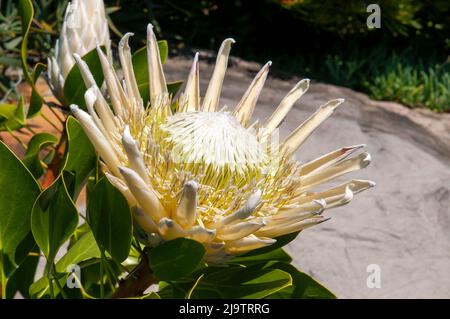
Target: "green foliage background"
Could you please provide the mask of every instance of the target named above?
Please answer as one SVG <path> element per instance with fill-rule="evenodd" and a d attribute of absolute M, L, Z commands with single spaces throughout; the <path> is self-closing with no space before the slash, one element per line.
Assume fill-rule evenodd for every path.
<path fill-rule="evenodd" d="M 142 37 L 143 27 L 150 17 L 162 36 L 181 50 L 194 47 L 216 50 L 224 38 L 232 36 L 238 41 L 233 47 L 233 54 L 263 63 L 269 60 L 274 61 L 272 69 L 280 76 L 298 75 L 330 83 L 349 87 L 370 94 L 373 98 L 398 101 L 412 107 L 425 107 L 438 111 L 450 111 L 449 65 L 448 60 L 450 49 L 450 2 L 443 0 L 432 1 L 404 0 L 394 1 L 384 0 L 375 2 L 381 7 L 381 29 L 369 30 L 366 25 L 368 14 L 365 7 L 374 1 L 351 0 L 347 1 L 286 0 L 232 1 L 207 0 L 199 1 L 180 0 L 176 1 L 153 1 L 131 0 L 111 17 L 121 31 L 121 25 L 132 25 L 133 31 Z M 118 6 L 125 1 L 114 1 Z"/>
<path fill-rule="evenodd" d="M 190 55 L 190 48 L 217 49 L 223 39 L 232 36 L 238 41 L 233 48 L 233 54 L 263 63 L 270 59 L 274 62 L 273 69 L 280 76 L 298 75 L 334 84 L 345 86 L 370 94 L 373 98 L 397 101 L 412 107 L 425 107 L 438 111 L 450 111 L 449 67 L 450 37 L 450 2 L 446 0 L 401 0 L 397 1 L 383 0 L 375 2 L 381 6 L 381 29 L 369 30 L 366 25 L 367 15 L 366 6 L 374 1 L 352 0 L 345 1 L 339 0 L 322 1 L 310 0 L 233 0 L 228 1 L 212 0 L 191 1 L 187 0 L 105 0 L 111 20 L 111 25 L 118 35 L 132 30 L 138 37 L 136 47 L 141 47 L 145 37 L 145 26 L 150 21 L 155 25 L 160 37 L 169 40 L 171 49 Z M 66 1 L 44 0 L 33 0 L 36 10 L 29 47 L 29 62 L 45 61 L 41 52 L 49 52 L 62 18 Z M 17 65 L 18 45 L 20 41 L 20 26 L 17 15 L 16 0 L 0 1 L 2 13 L 0 17 L 0 55 L 0 73 L 4 73 L 5 67 L 1 65 Z M 11 90 L 14 79 L 2 76 L 0 82 L 0 92 Z"/>

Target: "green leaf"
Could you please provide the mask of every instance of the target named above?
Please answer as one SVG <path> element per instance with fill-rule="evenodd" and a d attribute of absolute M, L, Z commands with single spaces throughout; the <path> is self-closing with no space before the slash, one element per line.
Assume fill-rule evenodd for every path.
<path fill-rule="evenodd" d="M 63 273 L 68 271 L 68 266 L 78 264 L 84 261 L 95 258 L 100 258 L 101 255 L 100 250 L 95 240 L 93 233 L 89 231 L 80 238 L 67 252 L 56 264 L 56 271 L 59 273 Z"/>
<path fill-rule="evenodd" d="M 45 65 L 41 63 L 37 63 L 35 66 L 31 75 L 33 82 L 31 83 L 32 89 L 32 93 L 30 99 L 30 103 L 27 115 L 28 119 L 29 118 L 39 113 L 43 104 L 43 99 L 38 92 L 38 91 L 35 85 L 36 82 L 42 72 L 42 71 L 46 69 L 46 65 Z"/>
<path fill-rule="evenodd" d="M 39 155 L 40 151 L 47 146 L 52 144 L 56 144 L 58 142 L 58 138 L 52 134 L 46 133 L 37 133 L 30 139 L 23 161 L 35 178 L 39 178 L 44 172 Z"/>
<path fill-rule="evenodd" d="M 15 113 L 18 106 L 19 105 L 7 103 L 0 103 L 0 123 L 2 123 L 7 120 L 14 116 Z"/>
<path fill-rule="evenodd" d="M 56 271 L 60 274 L 67 274 L 60 279 L 61 286 L 64 286 L 66 281 L 69 270 L 69 266 L 74 265 L 78 265 L 85 261 L 96 258 L 100 258 L 100 251 L 91 231 L 89 231 L 80 238 L 56 264 Z M 48 277 L 42 277 L 30 286 L 29 293 L 30 296 L 36 298 L 40 298 L 49 291 Z"/>
<path fill-rule="evenodd" d="M 84 95 L 87 89 L 77 64 L 75 64 L 70 71 L 66 78 L 63 89 L 65 102 L 66 105 L 75 104 L 82 108 L 86 108 L 84 97 Z M 85 55 L 81 58 L 86 62 L 93 76 L 95 81 L 100 88 L 102 84 L 104 77 L 99 57 L 95 48 Z M 103 46 L 101 50 L 106 50 Z"/>
<path fill-rule="evenodd" d="M 74 190 L 75 194 L 78 194 L 87 179 L 95 168 L 97 163 L 97 156 L 94 148 L 78 121 L 73 116 L 69 116 L 66 123 L 66 129 L 68 137 L 68 146 L 65 158 L 64 170 L 74 173 L 75 177 Z"/>
<path fill-rule="evenodd" d="M 21 19 L 22 31 L 22 37 L 23 37 L 20 51 L 22 68 L 27 82 L 32 88 L 32 92 L 27 117 L 31 117 L 39 112 L 42 106 L 43 102 L 42 98 L 35 87 L 35 83 L 41 72 L 45 69 L 45 65 L 41 63 L 36 64 L 32 73 L 29 72 L 29 68 L 27 62 L 27 49 L 28 39 L 32 22 L 34 15 L 34 9 L 31 0 L 20 0 L 19 5 L 19 14 Z"/>
<path fill-rule="evenodd" d="M 147 54 L 146 45 L 135 52 L 132 57 L 132 62 L 135 75 L 139 91 L 144 102 L 144 106 L 146 106 L 149 100 L 149 91 L 148 68 Z M 160 53 L 162 64 L 165 64 L 168 54 L 168 45 L 167 41 L 163 40 L 162 41 L 158 41 L 158 45 Z"/>
<path fill-rule="evenodd" d="M 283 249 L 279 248 L 268 252 L 250 256 L 244 255 L 235 257 L 228 261 L 228 263 L 241 264 L 246 265 L 250 265 L 264 263 L 271 261 L 281 261 L 289 263 L 293 260 Z"/>
<path fill-rule="evenodd" d="M 280 269 L 290 274 L 293 280 L 293 285 L 285 288 L 269 296 L 268 298 L 273 299 L 334 299 L 337 297 L 321 284 L 308 275 L 298 270 L 290 264 L 282 262 L 277 262 L 267 266 L 267 268 L 274 269 Z"/>
<path fill-rule="evenodd" d="M 1 119 L 0 122 L 0 131 L 11 130 L 16 130 L 22 128 L 26 123 L 26 118 L 24 104 L 24 100 L 22 95 L 19 100 L 17 105 L 5 104 L 0 106 L 1 111 L 0 114 Z"/>
<path fill-rule="evenodd" d="M 73 174 L 64 171 L 54 182 L 51 186 L 41 193 L 34 204 L 31 217 L 31 228 L 36 242 L 41 249 L 50 264 L 53 262 L 59 249 L 64 242 L 69 239 L 76 229 L 78 222 L 78 212 L 69 194 L 72 193 L 71 187 L 73 183 Z"/>
<path fill-rule="evenodd" d="M 218 299 L 225 298 L 260 299 L 268 296 L 292 284 L 292 279 L 288 272 L 277 269 L 261 269 L 257 267 L 240 268 L 234 267 L 217 271 L 210 274 L 206 274 L 200 279 L 195 288 L 189 296 L 193 299 Z"/>
<path fill-rule="evenodd" d="M 203 259 L 205 252 L 203 245 L 194 240 L 183 238 L 178 238 L 164 243 L 150 250 L 149 255 L 149 264 L 155 275 L 159 280 L 172 281 L 191 274 L 197 267 Z"/>
<path fill-rule="evenodd" d="M 24 165 L 4 143 L 0 140 L 0 161 L 1 165 L 0 178 L 0 256 L 9 256 L 10 261 L 15 262 L 15 252 L 22 240 L 26 237 L 30 230 L 30 218 L 33 205 L 40 192 L 40 188 L 38 184 L 31 174 Z"/>
<path fill-rule="evenodd" d="M 167 83 L 167 85 L 168 93 L 173 96 L 175 96 L 177 94 L 183 83 L 183 81 L 179 80 L 181 81 L 170 82 L 172 83 Z"/>
<path fill-rule="evenodd" d="M 25 77 L 28 83 L 32 83 L 33 81 L 30 73 L 29 72 L 27 63 L 26 59 L 27 55 L 27 45 L 29 33 L 33 18 L 34 14 L 34 9 L 31 0 L 20 0 L 19 5 L 19 14 L 21 19 L 22 29 L 22 34 L 23 38 L 21 46 L 21 55 L 22 69 L 23 67 Z"/>
<path fill-rule="evenodd" d="M 89 223 L 96 240 L 100 247 L 108 252 L 116 261 L 121 262 L 127 258 L 130 250 L 132 234 L 132 222 L 131 213 L 127 201 L 121 193 L 109 181 L 106 177 L 102 177 L 90 193 L 87 210 Z"/>
<path fill-rule="evenodd" d="M 13 272 L 12 276 L 8 279 L 7 288 L 7 294 L 8 298 L 14 298 L 16 292 L 20 292 L 24 298 L 30 298 L 29 291 L 29 286 L 33 283 L 37 268 L 40 256 L 39 248 L 34 241 L 34 239 L 30 231 L 28 236 L 25 238 L 26 244 L 25 244 L 28 248 L 24 257 L 21 261 L 18 268 Z M 16 252 L 16 260 L 18 259 Z"/>

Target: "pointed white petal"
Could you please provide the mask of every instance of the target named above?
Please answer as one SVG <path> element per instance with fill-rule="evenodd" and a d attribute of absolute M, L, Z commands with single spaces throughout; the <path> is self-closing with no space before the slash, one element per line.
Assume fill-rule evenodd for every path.
<path fill-rule="evenodd" d="M 146 214 L 150 214 L 155 222 L 157 222 L 162 218 L 166 216 L 165 210 L 157 196 L 152 188 L 142 180 L 142 179 L 136 172 L 131 169 L 121 166 L 119 168 L 120 172 L 124 178 L 126 183 L 130 190 L 142 209 L 144 210 Z"/>
<path fill-rule="evenodd" d="M 290 223 L 290 222 L 281 225 L 279 224 L 272 226 L 269 225 L 260 229 L 256 234 L 257 236 L 278 237 L 287 234 L 300 231 L 318 224 L 330 219 L 325 219 L 319 216 L 317 217 L 299 221 L 295 223 Z"/>
<path fill-rule="evenodd" d="M 126 85 L 126 89 L 128 97 L 132 99 L 137 103 L 141 98 L 136 80 L 132 62 L 132 57 L 131 50 L 129 44 L 129 38 L 135 34 L 131 33 L 126 33 L 120 41 L 119 44 L 119 56 Z"/>
<path fill-rule="evenodd" d="M 344 174 L 364 168 L 368 166 L 371 161 L 371 157 L 369 153 L 365 152 L 353 157 L 345 160 L 337 164 L 324 169 L 320 170 L 316 173 L 313 172 L 302 177 L 302 186 L 300 189 L 301 193 L 317 185 L 321 184 L 338 177 Z"/>
<path fill-rule="evenodd" d="M 217 239 L 227 241 L 237 240 L 252 234 L 264 226 L 266 223 L 249 221 L 250 222 L 243 222 L 228 226 L 218 229 Z"/>
<path fill-rule="evenodd" d="M 275 215 L 274 214 L 267 225 L 272 225 L 272 222 L 283 221 L 289 220 L 298 219 L 298 221 L 306 219 L 322 214 L 325 208 L 327 203 L 323 199 L 315 200 L 311 199 L 311 200 L 302 204 L 297 207 L 281 210 Z"/>
<path fill-rule="evenodd" d="M 270 65 L 271 67 L 272 62 L 268 61 L 257 74 L 242 98 L 236 107 L 233 113 L 237 120 L 246 128 L 253 114 L 259 96 L 266 80 L 269 70 Z"/>
<path fill-rule="evenodd" d="M 96 85 L 95 79 L 90 71 L 88 66 L 86 62 L 77 54 L 75 53 L 73 56 L 76 62 L 79 69 L 84 82 L 86 86 L 86 87 L 90 87 Z"/>
<path fill-rule="evenodd" d="M 139 227 L 143 229 L 147 234 L 152 233 L 158 233 L 158 227 L 154 221 L 153 222 L 152 216 L 139 207 L 135 207 L 133 211 L 133 216 Z"/>
<path fill-rule="evenodd" d="M 301 168 L 300 175 L 306 175 L 320 169 L 324 169 L 333 165 L 343 160 L 355 152 L 365 147 L 363 143 L 362 145 L 351 146 L 338 149 L 313 160 L 307 163 L 302 165 Z"/>
<path fill-rule="evenodd" d="M 95 124 L 94 121 L 90 115 L 80 109 L 75 105 L 71 105 L 71 110 L 73 115 L 79 120 L 80 124 L 83 128 L 88 137 L 94 146 L 96 150 L 113 174 L 120 177 L 120 173 L 118 167 L 120 166 L 120 162 L 115 153 L 112 147 L 109 143 L 107 139 L 100 130 Z"/>
<path fill-rule="evenodd" d="M 345 188 L 343 193 L 328 197 L 322 199 L 327 203 L 327 209 L 338 207 L 344 205 L 348 203 L 353 199 L 354 195 L 354 194 L 349 185 L 348 184 Z"/>
<path fill-rule="evenodd" d="M 275 130 L 279 126 L 293 106 L 298 99 L 307 91 L 309 87 L 310 81 L 309 79 L 303 79 L 294 86 L 283 99 L 280 103 L 277 108 L 269 119 L 264 125 L 266 135 L 269 134 Z"/>
<path fill-rule="evenodd" d="M 193 63 L 191 68 L 183 95 L 180 103 L 182 106 L 182 111 L 185 112 L 195 111 L 199 110 L 200 106 L 200 96 L 199 73 L 199 69 L 198 58 L 199 54 L 198 51 L 195 55 Z"/>
<path fill-rule="evenodd" d="M 155 35 L 153 31 L 153 25 L 148 23 L 147 30 L 147 57 L 148 61 L 149 83 L 149 91 L 150 101 L 151 105 L 157 105 L 158 99 L 167 95 L 168 93 L 161 60 L 160 55 L 159 49 Z"/>
<path fill-rule="evenodd" d="M 203 243 L 210 242 L 215 238 L 216 232 L 215 230 L 207 229 L 201 226 L 197 226 L 193 227 L 187 231 L 186 230 L 187 237 L 191 238 L 192 239 Z"/>
<path fill-rule="evenodd" d="M 186 234 L 184 230 L 173 220 L 166 217 L 163 217 L 158 223 L 158 228 L 159 232 L 164 239 L 166 240 L 170 240 L 181 237 L 185 237 Z"/>
<path fill-rule="evenodd" d="M 340 185 L 325 191 L 312 193 L 305 196 L 301 196 L 292 200 L 302 203 L 306 203 L 313 200 L 325 199 L 336 196 L 344 194 L 346 192 L 346 188 L 349 187 L 351 191 L 355 194 L 359 193 L 367 189 L 375 186 L 374 182 L 366 180 L 351 180 Z"/>
<path fill-rule="evenodd" d="M 196 212 L 197 208 L 197 198 L 198 184 L 194 181 L 188 181 L 184 186 L 183 192 L 179 203 L 175 213 L 178 221 L 183 228 L 189 228 L 193 226 L 195 222 L 197 216 Z"/>
<path fill-rule="evenodd" d="M 216 228 L 220 227 L 231 224 L 234 222 L 245 219 L 251 215 L 255 211 L 261 200 L 262 191 L 258 190 L 254 194 L 250 195 L 246 203 L 239 209 L 235 212 L 223 218 L 219 221 L 211 226 L 209 227 Z"/>
<path fill-rule="evenodd" d="M 97 47 L 97 51 L 101 64 L 105 80 L 106 86 L 107 84 L 108 91 L 114 111 L 116 115 L 122 115 L 122 107 L 127 107 L 126 99 L 122 88 L 117 78 L 117 76 L 113 68 L 105 55 L 102 50 L 98 45 Z"/>
<path fill-rule="evenodd" d="M 277 240 L 270 238 L 259 238 L 255 235 L 251 235 L 238 240 L 226 242 L 224 249 L 226 251 L 234 254 L 238 253 L 242 253 L 259 248 L 267 246 L 274 244 Z"/>
<path fill-rule="evenodd" d="M 111 145 L 111 140 L 109 139 L 109 135 L 104 126 L 101 120 L 98 116 L 94 109 L 94 106 L 96 102 L 97 98 L 94 90 L 93 89 L 89 89 L 85 92 L 84 96 L 86 107 L 93 120 L 95 124 L 100 130 Z"/>
<path fill-rule="evenodd" d="M 286 152 L 290 154 L 294 153 L 305 141 L 316 128 L 331 115 L 338 106 L 345 101 L 342 99 L 336 99 L 328 102 L 324 105 L 319 108 L 313 115 L 304 122 L 293 132 L 286 138 L 282 145 L 282 152 Z"/>
<path fill-rule="evenodd" d="M 117 130 L 116 121 L 113 114 L 111 109 L 104 98 L 99 88 L 96 85 L 92 87 L 91 86 L 90 91 L 91 89 L 95 92 L 96 96 L 95 109 L 105 128 L 110 134 L 117 133 Z"/>
<path fill-rule="evenodd" d="M 231 44 L 235 43 L 235 39 L 229 38 L 224 40 L 220 47 L 216 61 L 216 64 L 210 81 L 203 101 L 202 110 L 205 112 L 215 112 L 218 108 L 220 95 L 225 74 L 227 67 L 229 54 L 231 49 Z"/>
<path fill-rule="evenodd" d="M 145 165 L 142 153 L 140 151 L 136 142 L 130 133 L 129 126 L 127 125 L 124 130 L 122 137 L 122 143 L 128 158 L 129 164 L 132 169 L 141 177 L 146 184 L 150 184 L 148 173 Z"/>

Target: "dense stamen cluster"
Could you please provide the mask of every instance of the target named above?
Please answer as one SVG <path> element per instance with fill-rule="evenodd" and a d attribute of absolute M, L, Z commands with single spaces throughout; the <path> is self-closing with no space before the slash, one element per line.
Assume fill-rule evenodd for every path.
<path fill-rule="evenodd" d="M 265 123 L 251 126 L 250 121 L 270 66 L 270 62 L 263 66 L 233 111 L 219 108 L 219 97 L 233 39 L 226 39 L 219 50 L 217 62 L 204 98 L 200 98 L 198 54 L 196 55 L 184 90 L 178 100 L 173 100 L 167 90 L 156 39 L 151 25 L 148 26 L 147 48 L 149 69 L 149 105 L 145 106 L 137 88 L 131 60 L 131 51 L 128 45 L 129 34 L 125 35 L 118 47 L 123 76 L 121 80 L 101 49 L 98 50 L 108 92 L 109 101 L 102 95 L 85 63 L 76 57 L 77 62 L 89 89 L 85 96 L 88 113 L 72 105 L 72 111 L 78 119 L 103 160 L 107 177 L 124 195 L 133 209 L 136 222 L 149 235 L 160 240 L 168 240 L 179 237 L 192 238 L 204 244 L 207 251 L 207 259 L 212 262 L 220 262 L 230 256 L 273 244 L 278 236 L 299 231 L 327 220 L 322 214 L 324 210 L 346 204 L 358 193 L 374 185 L 372 181 L 352 180 L 325 191 L 313 191 L 316 187 L 347 173 L 367 166 L 371 160 L 368 153 L 353 154 L 364 146 L 359 145 L 338 149 L 307 163 L 298 163 L 292 156 L 320 124 L 329 117 L 344 100 L 338 99 L 329 101 L 281 142 L 276 139 L 276 130 L 294 104 L 308 89 L 310 80 L 302 80 L 290 91 Z"/>

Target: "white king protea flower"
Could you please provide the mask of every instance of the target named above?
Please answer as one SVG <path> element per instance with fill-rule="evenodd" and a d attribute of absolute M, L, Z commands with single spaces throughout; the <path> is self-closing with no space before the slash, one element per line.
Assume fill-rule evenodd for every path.
<path fill-rule="evenodd" d="M 48 58 L 48 74 L 50 87 L 57 98 L 62 102 L 64 101 L 63 89 L 66 78 L 75 63 L 75 59 L 74 55 L 83 56 L 92 50 L 98 45 L 106 47 L 106 52 L 110 58 L 110 37 L 103 0 L 72 0 L 67 6 L 60 36 L 55 45 L 55 55 Z"/>
<path fill-rule="evenodd" d="M 148 25 L 147 42 L 150 104 L 144 105 L 135 79 L 128 40 L 131 34 L 126 34 L 119 44 L 119 55 L 124 78 L 119 77 L 102 51 L 98 49 L 112 108 L 94 83 L 85 94 L 88 113 L 72 104 L 71 109 L 95 147 L 104 163 L 107 177 L 123 194 L 134 209 L 134 217 L 139 226 L 153 239 L 170 240 L 179 237 L 191 238 L 205 244 L 208 261 L 219 262 L 228 257 L 273 244 L 278 236 L 299 231 L 327 220 L 321 215 L 325 209 L 343 205 L 352 200 L 353 195 L 373 186 L 373 182 L 365 180 L 352 180 L 324 191 L 313 191 L 315 187 L 347 173 L 368 166 L 371 156 L 365 152 L 354 155 L 363 145 L 344 147 L 304 164 L 294 160 L 293 155 L 315 129 L 342 103 L 342 99 L 330 100 L 278 145 L 273 139 L 274 133 L 294 104 L 308 90 L 309 80 L 301 80 L 283 99 L 271 117 L 262 124 L 249 122 L 268 73 L 270 62 L 263 67 L 233 110 L 219 109 L 219 99 L 231 45 L 235 41 L 227 38 L 221 45 L 212 77 L 204 97 L 200 98 L 198 54 L 196 55 L 183 93 L 176 100 L 169 96 L 153 27 Z M 77 60 L 86 80 L 91 78 L 86 64 Z"/>

